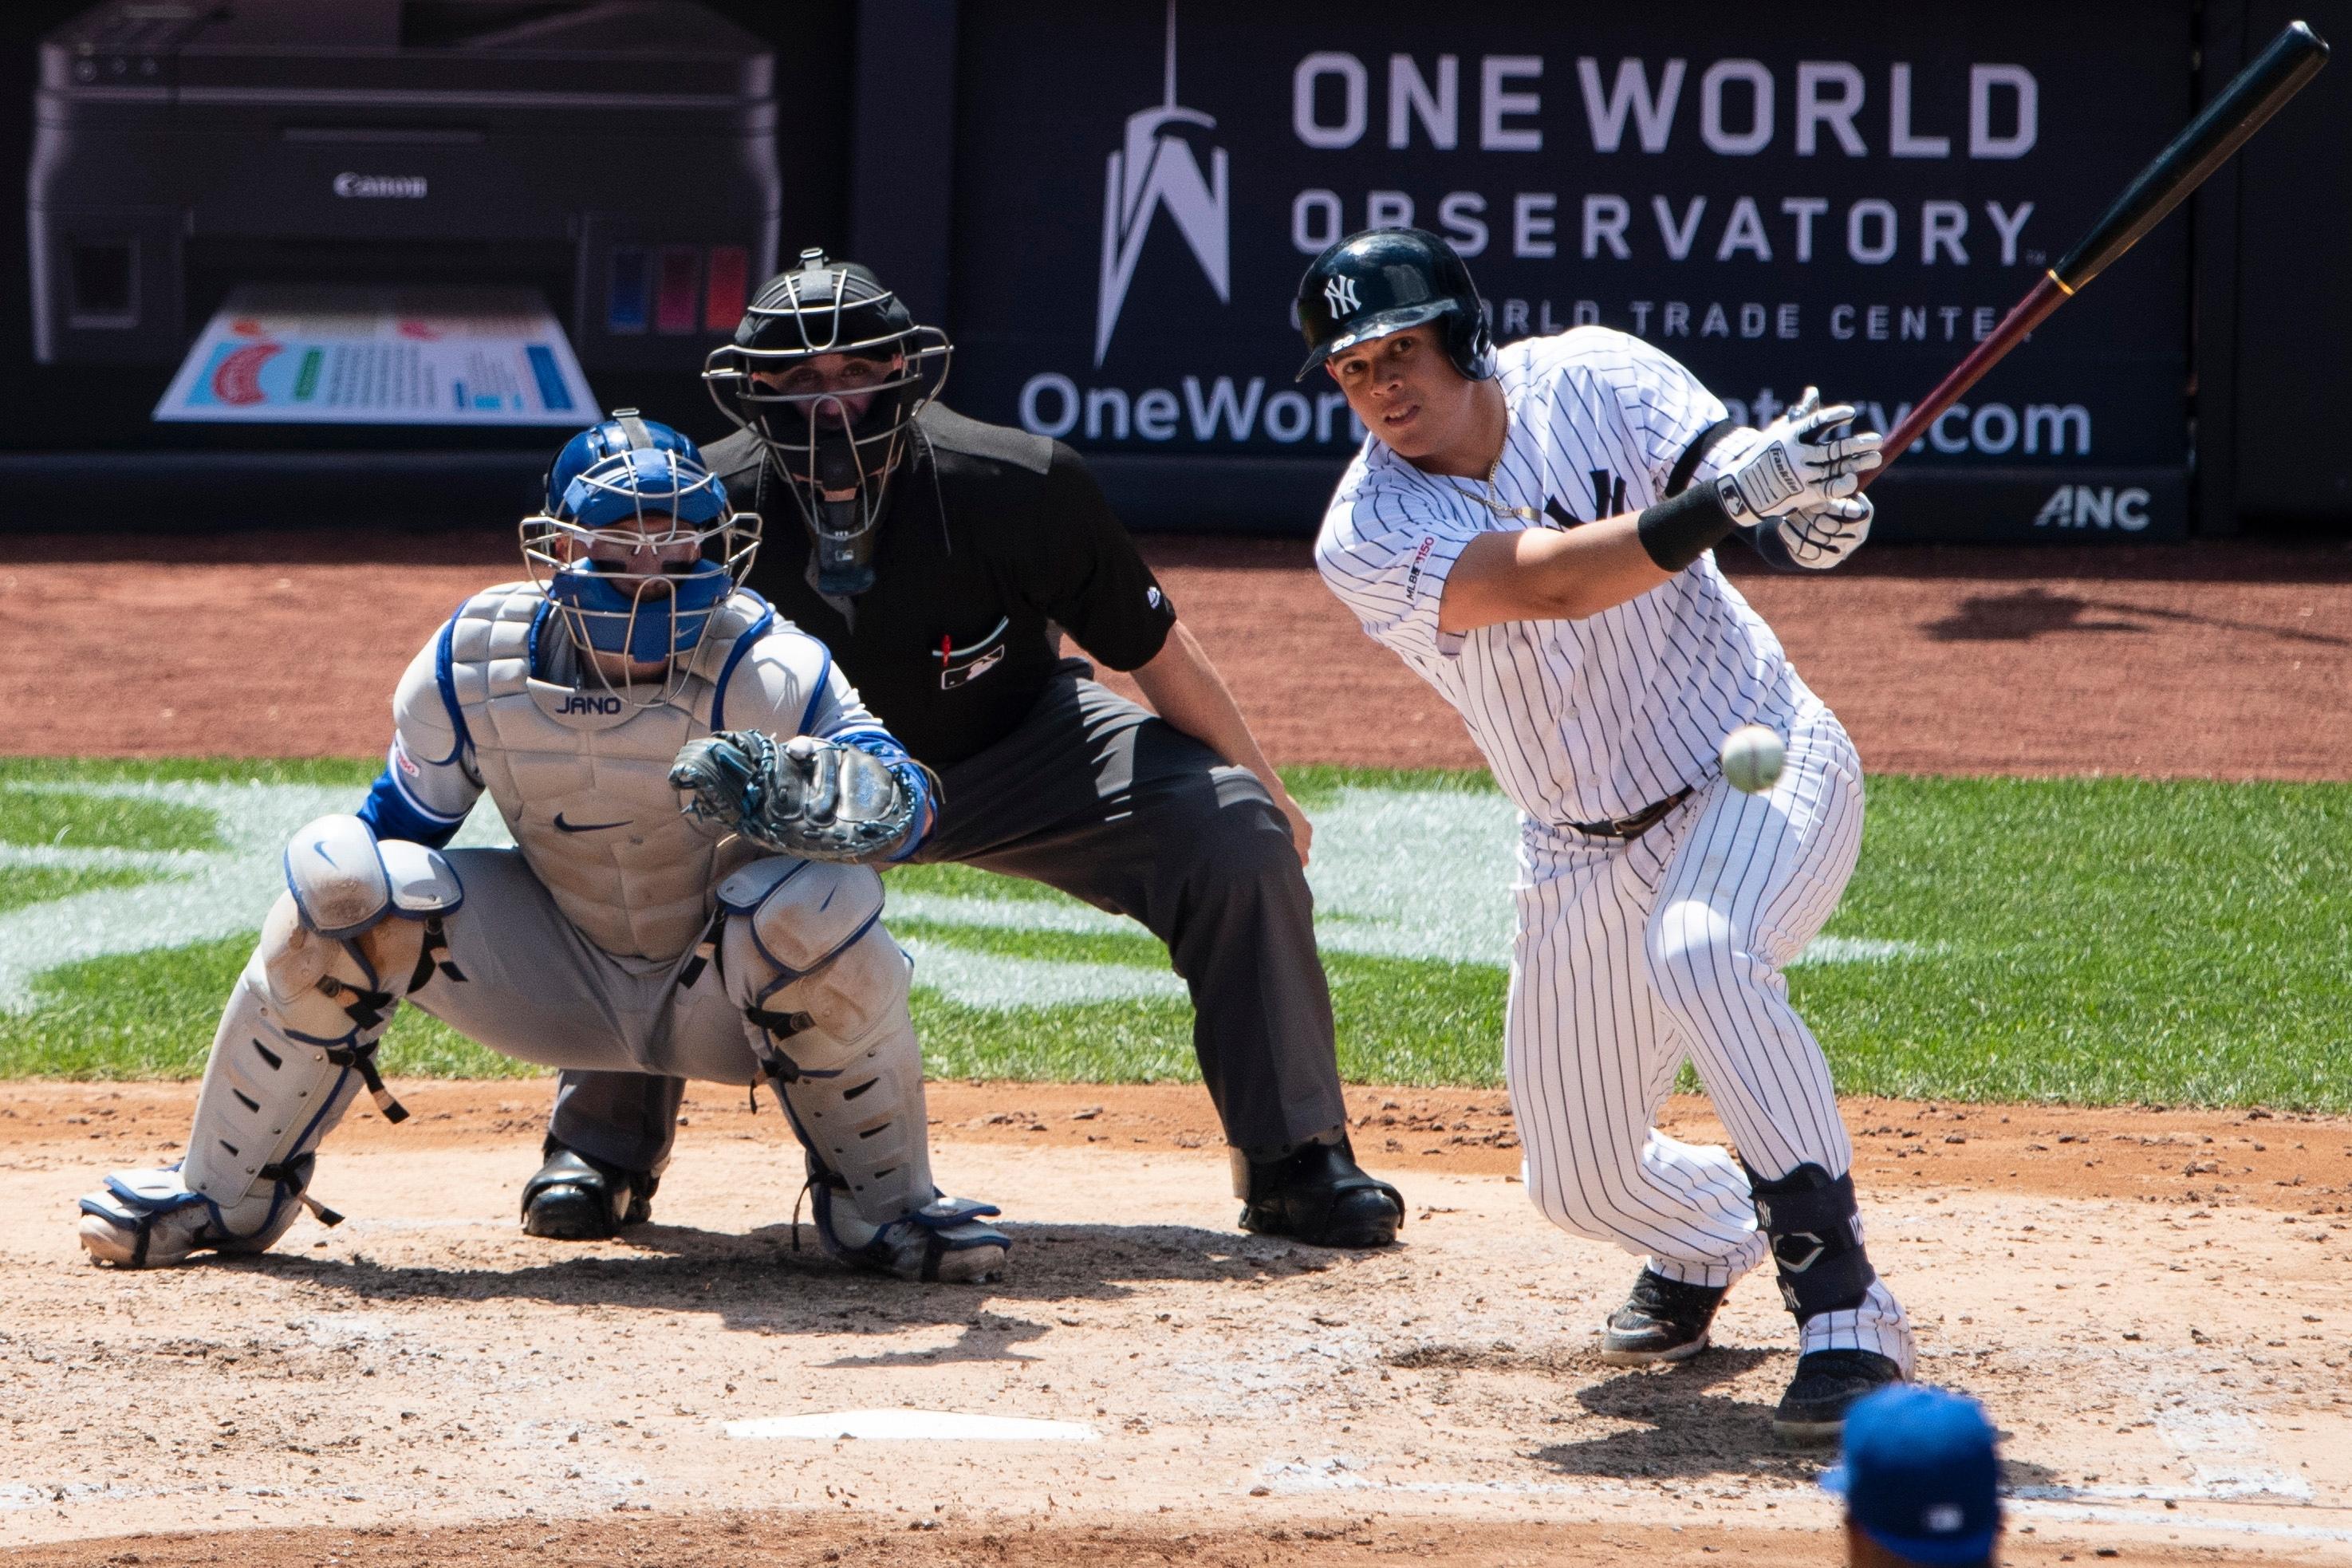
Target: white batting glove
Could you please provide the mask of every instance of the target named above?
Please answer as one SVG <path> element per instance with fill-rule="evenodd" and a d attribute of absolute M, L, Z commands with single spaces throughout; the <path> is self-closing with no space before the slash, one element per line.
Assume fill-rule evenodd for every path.
<path fill-rule="evenodd" d="M 1832 432 L 1853 420 L 1856 410 L 1849 405 L 1821 406 L 1818 389 L 1808 387 L 1803 396 L 1762 431 L 1757 447 L 1727 467 L 1715 483 L 1724 510 L 1738 523 L 1812 511 L 1855 494 L 1861 475 L 1881 466 L 1883 437 L 1872 431 L 1836 438 Z"/>
<path fill-rule="evenodd" d="M 1858 550 L 1868 537 L 1875 509 L 1865 494 L 1859 494 L 1822 503 L 1819 508 L 1763 520 L 1749 536 L 1750 542 L 1769 564 L 1788 568 L 1820 571 L 1837 566 Z"/>

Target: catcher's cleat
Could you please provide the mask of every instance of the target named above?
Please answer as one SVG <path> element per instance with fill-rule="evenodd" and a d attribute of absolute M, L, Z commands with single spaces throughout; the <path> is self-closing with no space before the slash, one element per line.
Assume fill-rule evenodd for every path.
<path fill-rule="evenodd" d="M 1603 1329 L 1601 1360 L 1607 1364 L 1627 1366 L 1675 1363 L 1691 1358 L 1708 1347 L 1711 1321 L 1727 1293 L 1727 1288 L 1685 1284 L 1643 1268 L 1625 1302 L 1608 1317 Z"/>
<path fill-rule="evenodd" d="M 521 1210 L 525 1233 L 545 1238 L 574 1240 L 610 1239 L 624 1226 L 646 1223 L 650 1217 L 650 1201 L 659 1180 L 644 1173 L 631 1172 L 551 1142 L 546 1162 L 523 1190 Z"/>
<path fill-rule="evenodd" d="M 1860 1399 L 1882 1387 L 1905 1381 L 1901 1367 L 1889 1357 L 1862 1350 L 1828 1350 L 1806 1353 L 1800 1358 L 1794 1376 L 1773 1417 L 1774 1434 L 1789 1443 L 1822 1444 L 1838 1440 L 1848 1412 Z"/>
<path fill-rule="evenodd" d="M 1260 1161 L 1234 1152 L 1237 1183 L 1244 1205 L 1238 1222 L 1244 1230 L 1336 1248 L 1375 1248 L 1391 1245 L 1404 1218 L 1404 1205 L 1396 1188 L 1368 1174 L 1356 1163 L 1345 1135 L 1331 1142 L 1311 1142 L 1278 1158 Z"/>
<path fill-rule="evenodd" d="M 112 1172 L 100 1190 L 79 1200 L 78 1238 L 93 1263 L 125 1268 L 162 1268 L 183 1263 L 197 1252 L 215 1250 L 228 1254 L 256 1254 L 268 1250 L 307 1206 L 326 1226 L 340 1225 L 343 1216 L 306 1195 L 315 1162 L 308 1153 L 285 1164 L 262 1167 L 256 1187 L 244 1199 L 226 1206 L 184 1185 L 182 1166 Z"/>
<path fill-rule="evenodd" d="M 851 1267 L 914 1282 L 977 1283 L 1002 1279 L 1011 1239 L 985 1221 L 1002 1214 L 997 1205 L 935 1194 L 933 1202 L 877 1226 L 860 1215 L 846 1194 L 843 1177 L 814 1171 L 809 1183 L 815 1227 L 826 1254 Z"/>

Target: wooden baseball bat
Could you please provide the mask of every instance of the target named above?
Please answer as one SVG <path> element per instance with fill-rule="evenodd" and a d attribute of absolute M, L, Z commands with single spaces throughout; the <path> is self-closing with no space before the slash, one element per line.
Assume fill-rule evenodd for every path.
<path fill-rule="evenodd" d="M 2138 174 L 2074 247 L 2042 276 L 1989 335 L 1909 411 L 1885 440 L 1884 465 L 1860 479 L 1865 487 L 1927 432 L 1935 421 L 2040 323 L 2138 240 L 2229 158 L 2324 67 L 2329 47 L 2304 21 L 2292 22 Z"/>

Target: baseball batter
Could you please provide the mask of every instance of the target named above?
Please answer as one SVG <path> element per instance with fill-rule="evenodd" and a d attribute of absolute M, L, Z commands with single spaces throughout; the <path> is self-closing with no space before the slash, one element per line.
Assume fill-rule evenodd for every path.
<path fill-rule="evenodd" d="M 908 1279 L 971 1280 L 997 1273 L 1009 1246 L 980 1204 L 942 1198 L 930 1179 L 920 1060 L 907 1007 L 911 963 L 883 931 L 877 861 L 909 854 L 933 817 L 935 784 L 867 710 L 823 647 L 740 586 L 760 533 L 678 433 L 623 410 L 564 448 L 558 504 L 522 525 L 530 577 L 474 595 L 416 656 L 397 688 L 387 765 L 359 813 L 323 817 L 296 832 L 285 853 L 286 883 L 218 1026 L 184 1160 L 169 1169 L 117 1172 L 80 1204 L 79 1240 L 95 1260 L 131 1268 L 178 1263 L 198 1250 L 258 1253 L 280 1237 L 310 1198 L 315 1151 L 364 1084 L 390 1121 L 405 1115 L 381 1085 L 373 1053 L 404 999 L 501 1053 L 557 1068 L 614 1068 L 772 1088 L 805 1148 L 817 1232 L 831 1254 Z M 517 841 L 510 849 L 444 849 L 486 790 Z"/>
<path fill-rule="evenodd" d="M 1311 371 L 1328 370 L 1371 435 L 1338 487 L 1316 546 L 1320 574 L 1366 627 L 1454 705 L 1522 819 L 1506 1067 L 1532 1200 L 1559 1226 L 1647 1256 L 1631 1299 L 1604 1325 L 1604 1358 L 1628 1365 L 1696 1355 L 1728 1286 L 1771 1254 L 1802 1352 L 1774 1425 L 1792 1440 L 1833 1437 L 1854 1399 L 1908 1374 L 1915 1352 L 1905 1314 L 1866 1259 L 1843 1129 L 1822 1049 L 1789 1002 L 1780 972 L 1832 914 L 1856 859 L 1864 805 L 1859 762 L 1839 721 L 1797 677 L 1770 630 L 1720 574 L 1709 551 L 1737 531 L 1780 567 L 1829 568 L 1862 544 L 1873 515 L 1857 478 L 1880 461 L 1876 435 L 1837 436 L 1853 411 L 1806 398 L 1762 431 L 1735 428 L 1719 402 L 1675 361 L 1633 337 L 1591 326 L 1495 349 L 1467 268 L 1439 237 L 1390 228 L 1343 238 L 1309 267 L 1297 298 Z M 1688 1145 L 1652 1123 L 1685 1058 L 1694 1061 L 1738 1150 Z M 1769 794 L 1743 795 L 1722 779 L 1717 752 L 1727 732 L 1752 722 L 1786 737 L 1786 767 Z"/>

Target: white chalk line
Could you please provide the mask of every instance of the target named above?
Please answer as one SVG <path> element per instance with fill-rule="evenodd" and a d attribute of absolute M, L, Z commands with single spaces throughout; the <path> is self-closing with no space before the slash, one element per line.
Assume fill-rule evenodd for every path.
<path fill-rule="evenodd" d="M 2087 1504 L 2068 1504 L 2020 1499 L 2010 1505 L 2019 1516 L 2059 1522 L 2126 1524 L 2172 1531 L 2194 1531 L 2335 1543 L 2352 1543 L 2352 1530 L 2264 1520 L 2234 1519 Z"/>
<path fill-rule="evenodd" d="M 1342 1459 L 1324 1459 L 1306 1462 L 1268 1462 L 1260 1472 L 1265 1489 L 1274 1495 L 1306 1495 L 1338 1491 L 1435 1497 L 1540 1497 L 1619 1500 L 1652 1489 L 1629 1482 L 1554 1482 L 1495 1480 L 1389 1481 L 1354 1473 Z M 2036 1494 L 2066 1489 L 2006 1489 L 2011 1510 L 2020 1516 L 2064 1522 L 2118 1524 L 2328 1542 L 2352 1542 L 2352 1530 L 2268 1520 L 2233 1519 L 2081 1502 L 2047 1501 Z M 2184 1490 L 2178 1500 L 2210 1502 L 2230 1500 Z M 2165 1494 L 2151 1490 L 2150 1500 L 2161 1500 Z"/>
<path fill-rule="evenodd" d="M 2306 1502 L 2315 1495 L 2309 1482 L 2281 1468 L 2271 1451 L 2262 1422 L 2243 1406 L 2224 1403 L 2229 1394 L 2199 1377 L 2172 1370 L 2158 1373 L 2146 1392 L 2158 1432 L 2208 1496 L 2271 1497 Z"/>

